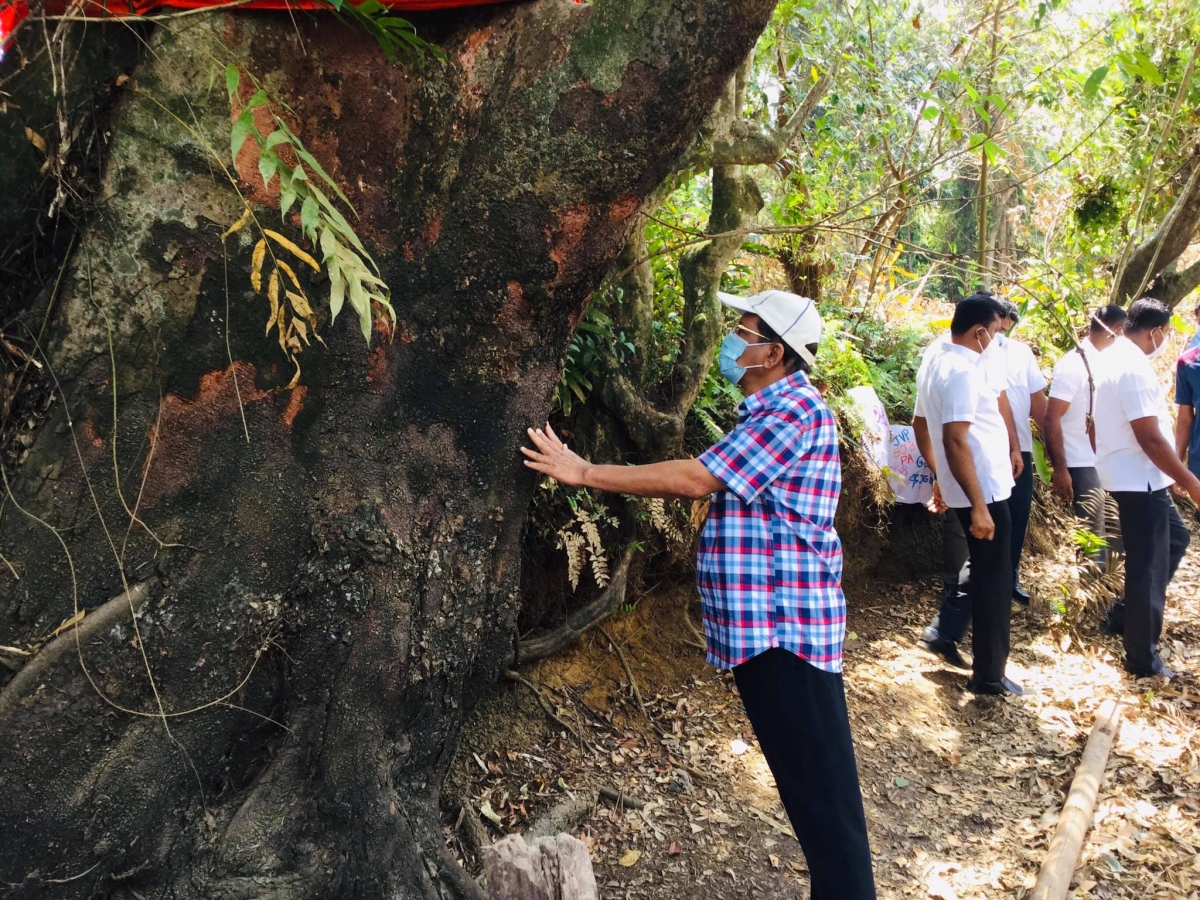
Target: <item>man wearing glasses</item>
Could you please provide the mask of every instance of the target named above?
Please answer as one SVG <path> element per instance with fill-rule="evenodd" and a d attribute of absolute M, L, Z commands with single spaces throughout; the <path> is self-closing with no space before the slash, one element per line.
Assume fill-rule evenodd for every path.
<path fill-rule="evenodd" d="M 839 442 L 834 416 L 808 378 L 822 332 L 821 318 L 812 300 L 782 291 L 767 291 L 746 299 L 720 293 L 723 303 L 742 313 L 738 327 L 723 340 L 719 359 L 721 372 L 745 394 L 735 429 L 698 458 L 636 466 L 592 465 L 569 450 L 549 428 L 528 431 L 535 449 L 522 448 L 528 466 L 565 484 L 648 497 L 712 499 L 698 550 L 697 582 L 702 601 L 709 663 L 733 671 L 740 695 L 809 866 L 812 900 L 873 900 L 875 893 L 869 844 L 843 687 L 842 658 L 846 609 L 841 583 L 843 550 L 833 522 L 841 485 Z"/>

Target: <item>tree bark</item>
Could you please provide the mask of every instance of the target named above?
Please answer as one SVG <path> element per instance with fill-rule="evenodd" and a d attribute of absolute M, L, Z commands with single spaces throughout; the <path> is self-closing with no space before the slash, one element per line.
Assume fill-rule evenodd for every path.
<path fill-rule="evenodd" d="M 1131 252 L 1114 291 L 1114 302 L 1129 304 L 1143 294 L 1154 296 L 1173 307 L 1195 287 L 1195 282 L 1188 286 L 1191 278 L 1175 279 L 1175 262 L 1182 256 L 1196 236 L 1200 223 L 1200 145 L 1193 153 L 1187 179 L 1170 209 L 1154 231 Z"/>
<path fill-rule="evenodd" d="M 43 356 L 56 400 L 18 470 L 8 469 L 0 549 L 22 579 L 0 582 L 0 645 L 34 649 L 78 609 L 126 611 L 115 624 L 64 631 L 74 644 L 30 678 L 0 686 L 0 879 L 21 896 L 82 897 L 105 893 L 174 898 L 431 897 L 447 864 L 437 818 L 439 790 L 467 704 L 510 660 L 516 618 L 520 531 L 535 480 L 516 453 L 526 427 L 543 421 L 574 320 L 623 244 L 638 206 L 675 167 L 710 107 L 767 22 L 774 0 L 603 0 L 591 6 L 545 2 L 428 18 L 421 27 L 446 50 L 448 65 L 390 66 L 370 41 L 324 18 L 294 22 L 279 14 L 211 14 L 157 32 L 118 109 L 99 211 L 81 233 Z M 213 61 L 234 60 L 289 102 L 297 131 L 358 208 L 355 228 L 379 258 L 398 316 L 394 340 L 377 330 L 369 349 L 345 319 L 322 329 L 328 347 L 305 352 L 303 385 L 286 392 L 291 366 L 264 336 L 265 302 L 247 290 L 251 242 L 230 238 L 227 274 L 221 236 L 244 208 L 205 148 L 228 146 L 231 115 L 222 90 L 206 90 Z M 273 198 L 253 172 L 240 170 L 243 190 L 270 228 Z"/>

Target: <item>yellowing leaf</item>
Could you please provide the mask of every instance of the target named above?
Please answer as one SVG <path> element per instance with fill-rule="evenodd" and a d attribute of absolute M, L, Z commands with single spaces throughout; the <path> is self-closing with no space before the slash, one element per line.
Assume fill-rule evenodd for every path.
<path fill-rule="evenodd" d="M 637 863 L 641 855 L 641 851 L 633 849 L 629 849 L 619 858 L 619 864 L 623 867 L 631 867 Z"/>
<path fill-rule="evenodd" d="M 282 260 L 277 260 L 277 266 L 287 274 L 298 292 L 303 292 L 303 290 L 294 271 L 289 264 Z"/>
<path fill-rule="evenodd" d="M 307 327 L 304 321 L 298 318 L 294 318 L 292 321 L 292 326 L 295 330 L 295 331 L 306 344 L 310 343 L 307 333 Z"/>
<path fill-rule="evenodd" d="M 87 611 L 82 609 L 76 613 L 61 624 L 52 632 L 51 637 L 55 637 L 64 631 L 80 622 L 84 617 Z"/>
<path fill-rule="evenodd" d="M 285 387 L 284 390 L 290 390 L 296 387 L 300 378 L 301 372 L 299 363 L 293 357 L 293 362 L 295 366 L 295 371 L 293 377 Z"/>
<path fill-rule="evenodd" d="M 250 277 L 252 285 L 255 291 L 261 293 L 262 291 L 262 267 L 265 260 L 267 245 L 265 239 L 260 239 L 256 244 L 253 251 Z"/>
<path fill-rule="evenodd" d="M 26 126 L 24 130 L 27 140 L 39 150 L 44 156 L 47 152 L 47 144 L 44 138 L 30 127 Z"/>
<path fill-rule="evenodd" d="M 315 271 L 319 271 L 320 267 L 317 261 L 309 254 L 287 238 L 277 232 L 270 229 L 264 229 L 264 233 L 290 252 L 302 261 L 309 265 Z"/>
<path fill-rule="evenodd" d="M 284 326 L 285 324 L 285 312 L 284 308 L 280 307 L 277 314 L 276 319 L 278 330 L 278 339 L 281 350 L 288 354 L 287 337 Z"/>
<path fill-rule="evenodd" d="M 283 320 L 282 311 L 280 308 L 280 287 L 278 270 L 276 269 L 271 274 L 268 286 L 267 293 L 271 308 L 271 320 L 278 319 L 281 327 Z M 267 329 L 268 335 L 271 326 L 269 321 Z"/>
<path fill-rule="evenodd" d="M 313 310 L 304 296 L 292 291 L 287 291 L 286 294 L 296 315 L 310 320 L 316 317 Z"/>
<path fill-rule="evenodd" d="M 222 242 L 245 226 L 251 219 L 251 209 L 247 207 L 240 218 L 234 223 L 222 234 L 221 238 Z"/>

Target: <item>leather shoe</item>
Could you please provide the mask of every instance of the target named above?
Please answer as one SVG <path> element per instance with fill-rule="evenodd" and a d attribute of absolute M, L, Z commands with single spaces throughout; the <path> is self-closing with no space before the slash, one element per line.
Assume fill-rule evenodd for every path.
<path fill-rule="evenodd" d="M 954 642 L 939 638 L 923 638 L 917 643 L 925 650 L 941 658 L 954 667 L 965 670 L 970 670 L 972 664 L 964 658 Z"/>
<path fill-rule="evenodd" d="M 1156 672 L 1130 672 L 1135 679 L 1156 678 L 1161 678 L 1167 681 L 1170 681 L 1178 677 L 1178 673 L 1164 665 L 1160 671 Z"/>
<path fill-rule="evenodd" d="M 1123 628 L 1119 628 L 1111 619 L 1106 616 L 1100 621 L 1099 630 L 1106 635 L 1117 637 L 1123 637 L 1124 632 Z"/>
<path fill-rule="evenodd" d="M 1023 607 L 1029 607 L 1031 600 L 1031 595 L 1025 589 L 1018 585 L 1014 585 L 1012 596 L 1013 602 Z"/>
<path fill-rule="evenodd" d="M 1017 696 L 1023 696 L 1024 692 L 1021 686 L 1007 678 L 1002 676 L 999 681 L 985 682 L 977 682 L 973 678 L 968 680 L 967 689 L 973 693 L 981 695 L 999 696 L 1010 694 Z"/>

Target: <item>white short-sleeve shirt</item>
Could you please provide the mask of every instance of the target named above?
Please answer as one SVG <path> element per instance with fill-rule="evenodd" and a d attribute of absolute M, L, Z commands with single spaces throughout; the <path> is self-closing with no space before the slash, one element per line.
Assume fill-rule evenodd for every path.
<path fill-rule="evenodd" d="M 1033 437 L 1030 417 L 1033 394 L 1046 388 L 1047 382 L 1031 349 L 1025 344 L 1002 335 L 997 349 L 1003 356 L 1007 380 L 1006 392 L 1017 431 L 1019 446 L 1022 452 L 1033 452 Z"/>
<path fill-rule="evenodd" d="M 945 340 L 934 343 L 928 350 L 918 373 L 918 390 L 916 413 L 926 419 L 933 444 L 937 475 L 943 501 L 952 508 L 967 508 L 971 503 L 950 470 L 943 438 L 943 425 L 954 422 L 968 422 L 968 443 L 983 496 L 988 503 L 1007 500 L 1014 485 L 1008 451 L 1008 431 L 999 409 L 998 401 L 1001 388 L 990 384 L 978 353 Z"/>
<path fill-rule="evenodd" d="M 1049 397 L 1070 404 L 1061 419 L 1064 452 L 1067 466 L 1089 468 L 1095 466 L 1096 456 L 1087 433 L 1087 419 L 1090 389 L 1087 368 L 1078 350 L 1072 349 L 1063 355 L 1054 368 Z M 1089 339 L 1079 345 L 1087 359 L 1087 364 L 1091 367 L 1093 385 L 1100 375 L 1101 351 L 1095 347 Z M 1095 404 L 1093 399 L 1092 406 L 1095 415 Z"/>
<path fill-rule="evenodd" d="M 1174 480 L 1154 465 L 1138 443 L 1130 423 L 1141 418 L 1156 417 L 1169 444 L 1173 446 L 1172 428 L 1164 386 L 1159 383 L 1148 358 L 1139 347 L 1127 338 L 1121 336 L 1104 354 L 1096 376 L 1095 420 L 1097 445 L 1096 464 L 1102 487 L 1109 491 L 1153 491 L 1169 487 Z"/>

